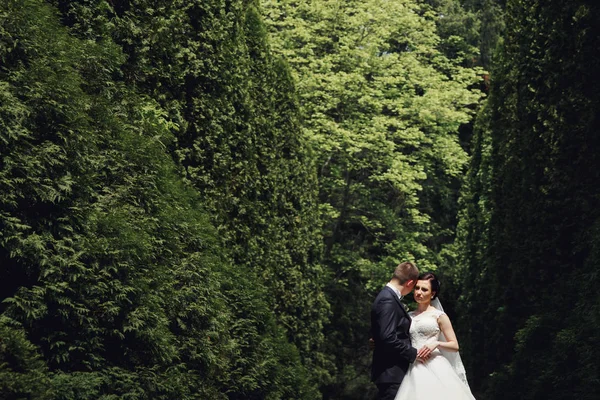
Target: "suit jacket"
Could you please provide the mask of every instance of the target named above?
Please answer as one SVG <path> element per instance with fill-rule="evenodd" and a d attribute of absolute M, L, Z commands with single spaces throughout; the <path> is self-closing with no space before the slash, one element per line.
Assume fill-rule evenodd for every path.
<path fill-rule="evenodd" d="M 415 361 L 418 350 L 412 347 L 409 334 L 411 320 L 395 292 L 390 288 L 386 286 L 380 292 L 373 303 L 371 311 L 371 334 L 375 344 L 372 367 L 372 381 L 377 384 L 401 383 L 408 369 L 410 363 Z"/>

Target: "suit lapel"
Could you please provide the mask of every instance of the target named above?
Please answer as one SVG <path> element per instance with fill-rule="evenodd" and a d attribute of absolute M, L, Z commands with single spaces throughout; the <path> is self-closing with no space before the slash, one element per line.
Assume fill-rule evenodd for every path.
<path fill-rule="evenodd" d="M 386 286 L 384 287 L 391 292 L 399 307 L 408 319 L 411 320 L 410 316 L 409 315 L 395 292 L 390 287 Z"/>

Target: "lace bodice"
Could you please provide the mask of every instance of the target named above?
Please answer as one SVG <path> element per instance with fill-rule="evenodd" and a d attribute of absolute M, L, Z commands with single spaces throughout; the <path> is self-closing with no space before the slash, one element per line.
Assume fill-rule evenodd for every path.
<path fill-rule="evenodd" d="M 427 341 L 437 340 L 440 333 L 440 329 L 438 323 L 438 318 L 445 313 L 436 309 L 426 311 L 417 315 L 413 312 L 408 313 L 412 317 L 412 321 L 409 332 L 412 346 L 418 349 L 422 347 Z"/>

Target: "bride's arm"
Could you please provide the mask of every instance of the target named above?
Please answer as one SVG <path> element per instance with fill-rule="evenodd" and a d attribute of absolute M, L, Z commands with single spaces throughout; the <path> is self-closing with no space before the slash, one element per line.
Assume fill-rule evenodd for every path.
<path fill-rule="evenodd" d="M 443 314 L 438 317 L 438 324 L 445 338 L 445 341 L 430 341 L 423 346 L 426 347 L 431 351 L 435 350 L 436 348 L 440 348 L 444 350 L 457 352 L 459 348 L 458 342 L 450 320 L 446 314 Z"/>
<path fill-rule="evenodd" d="M 446 341 L 437 341 L 437 347 L 445 350 L 452 351 L 459 351 L 459 345 L 453 328 L 451 322 L 449 318 L 446 314 L 442 314 L 438 319 L 438 323 Z"/>

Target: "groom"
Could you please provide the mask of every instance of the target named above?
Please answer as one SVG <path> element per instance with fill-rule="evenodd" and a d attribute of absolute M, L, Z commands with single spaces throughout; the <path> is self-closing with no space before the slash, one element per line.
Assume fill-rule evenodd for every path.
<path fill-rule="evenodd" d="M 377 400 L 393 400 L 409 367 L 417 358 L 417 349 L 412 347 L 409 335 L 411 320 L 407 312 L 399 300 L 411 292 L 420 273 L 417 268 L 412 262 L 403 262 L 396 267 L 392 278 L 376 297 L 371 310 L 371 333 L 374 343 L 374 347 L 371 378 L 378 388 Z"/>

